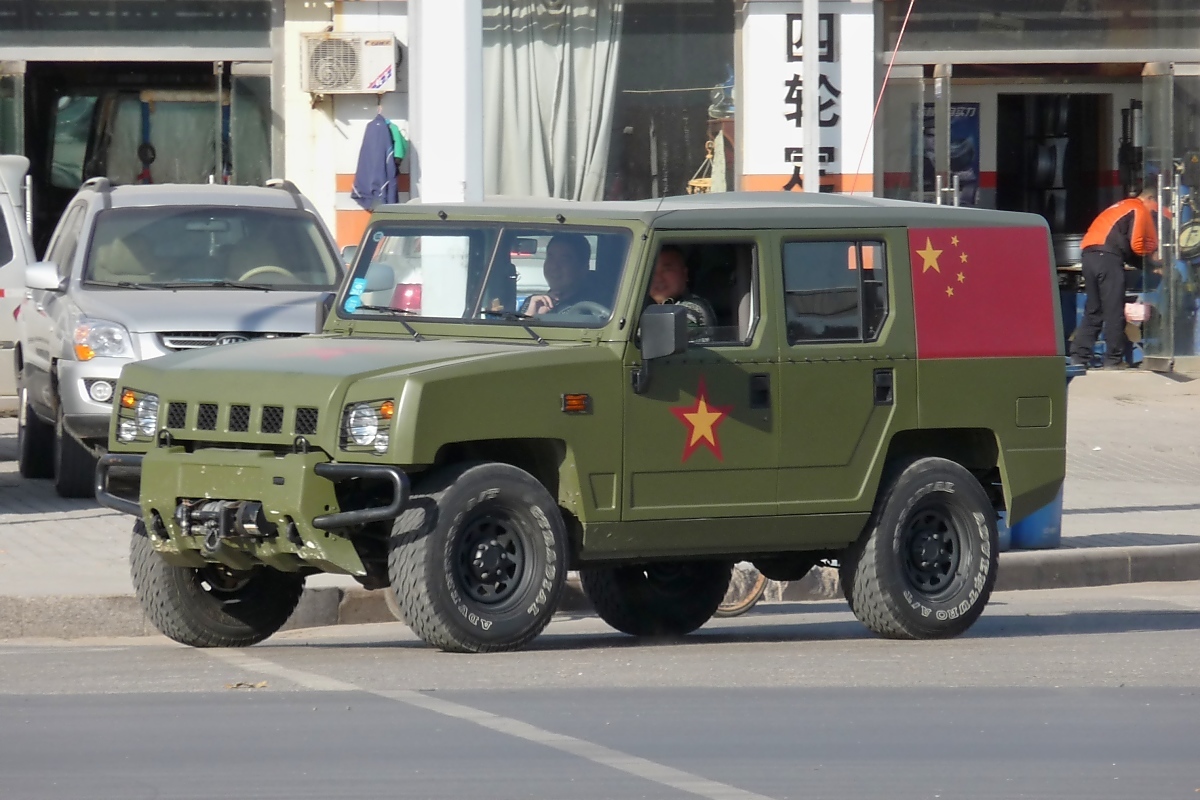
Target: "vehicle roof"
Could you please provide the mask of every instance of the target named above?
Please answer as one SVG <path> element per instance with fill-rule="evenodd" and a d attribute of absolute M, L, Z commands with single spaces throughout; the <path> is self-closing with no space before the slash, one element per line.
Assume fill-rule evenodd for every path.
<path fill-rule="evenodd" d="M 112 208 L 172 205 L 204 205 L 279 208 L 296 208 L 295 196 L 289 191 L 281 188 L 250 186 L 234 186 L 215 184 L 154 184 L 150 185 L 125 185 L 113 186 L 107 190 Z M 104 190 L 94 186 L 84 186 L 85 190 L 94 190 L 98 197 Z"/>
<path fill-rule="evenodd" d="M 1027 226 L 1046 227 L 1045 219 L 1033 214 L 933 205 L 926 203 L 844 195 L 785 192 L 710 193 L 633 201 L 580 202 L 545 198 L 493 197 L 477 204 L 412 202 L 379 207 L 375 216 L 388 218 L 425 217 L 443 210 L 451 221 L 456 216 L 479 217 L 544 217 L 554 220 L 560 213 L 568 225 L 573 219 L 635 221 L 661 229 L 720 229 L 880 227 Z"/>

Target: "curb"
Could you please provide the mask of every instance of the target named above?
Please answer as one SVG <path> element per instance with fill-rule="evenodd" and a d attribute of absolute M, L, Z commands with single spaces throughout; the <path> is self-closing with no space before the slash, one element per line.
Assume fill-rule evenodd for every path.
<path fill-rule="evenodd" d="M 1076 588 L 1142 582 L 1200 581 L 1200 544 L 1169 545 L 1003 552 L 995 591 Z M 88 597 L 82 596 L 0 597 L 0 639 L 122 637 L 157 635 L 133 595 Z M 324 587 L 306 589 L 297 608 L 283 630 L 351 624 L 396 622 L 381 591 Z M 798 601 L 843 600 L 836 569 L 817 567 L 801 581 L 769 584 L 764 601 Z M 588 615 L 592 611 L 575 575 L 568 579 L 558 614 Z"/>

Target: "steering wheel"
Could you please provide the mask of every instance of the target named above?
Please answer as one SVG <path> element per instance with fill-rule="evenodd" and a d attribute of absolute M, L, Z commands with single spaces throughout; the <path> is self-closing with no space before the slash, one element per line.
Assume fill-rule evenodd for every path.
<path fill-rule="evenodd" d="M 299 279 L 291 272 L 281 267 L 272 265 L 263 265 L 249 270 L 237 279 L 240 283 L 246 281 L 253 277 L 264 274 L 276 274 L 292 280 L 293 282 L 300 283 Z"/>
<path fill-rule="evenodd" d="M 552 310 L 557 314 L 565 314 L 578 313 L 599 318 L 609 317 L 612 313 L 611 309 L 595 301 L 584 300 L 559 308 Z"/>

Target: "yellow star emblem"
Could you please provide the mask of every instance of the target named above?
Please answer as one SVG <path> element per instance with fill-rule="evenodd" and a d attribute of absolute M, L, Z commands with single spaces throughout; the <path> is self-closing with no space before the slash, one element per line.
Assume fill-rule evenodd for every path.
<path fill-rule="evenodd" d="M 956 235 L 951 237 L 951 245 L 957 247 L 959 243 L 959 239 Z"/>
<path fill-rule="evenodd" d="M 964 264 L 968 262 L 968 256 L 965 252 L 960 254 L 960 259 L 961 263 L 965 263 Z"/>
<path fill-rule="evenodd" d="M 916 251 L 917 255 L 921 256 L 923 260 L 923 266 L 922 273 L 927 272 L 930 268 L 940 273 L 940 267 L 938 263 L 938 258 L 943 251 L 932 248 L 931 238 L 927 237 L 925 249 Z"/>
<path fill-rule="evenodd" d="M 965 282 L 965 274 L 961 272 L 957 274 L 957 279 L 959 283 L 961 283 Z"/>
<path fill-rule="evenodd" d="M 709 404 L 705 382 L 701 376 L 694 406 L 688 407 L 674 407 L 669 410 L 689 429 L 682 458 L 685 462 L 701 444 L 708 448 L 718 460 L 722 460 L 721 448 L 717 432 L 717 426 L 726 419 L 733 410 L 733 406 L 715 406 Z"/>
<path fill-rule="evenodd" d="M 948 297 L 952 297 L 954 295 L 954 291 L 953 287 L 948 286 L 946 289 L 946 293 Z"/>

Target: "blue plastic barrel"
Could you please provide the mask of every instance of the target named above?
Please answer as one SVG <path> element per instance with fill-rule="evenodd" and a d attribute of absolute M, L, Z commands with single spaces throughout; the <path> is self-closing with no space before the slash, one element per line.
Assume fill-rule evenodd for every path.
<path fill-rule="evenodd" d="M 999 552 L 1005 552 L 1011 549 L 1011 532 L 1007 524 L 1005 511 L 998 511 L 997 527 L 999 542 Z"/>
<path fill-rule="evenodd" d="M 1061 543 L 1062 526 L 1063 494 L 1061 489 L 1052 502 L 1011 527 L 1011 549 L 1049 549 L 1058 547 Z"/>

